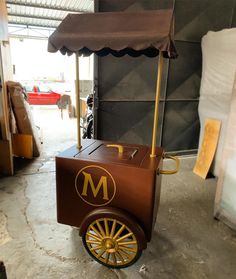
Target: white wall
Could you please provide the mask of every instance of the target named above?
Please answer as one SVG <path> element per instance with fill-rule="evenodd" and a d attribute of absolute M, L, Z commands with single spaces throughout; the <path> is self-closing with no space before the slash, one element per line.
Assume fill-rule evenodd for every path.
<path fill-rule="evenodd" d="M 62 80 L 63 78 L 67 81 L 73 81 L 75 77 L 75 66 L 74 55 L 69 57 L 65 56 L 58 52 L 56 53 L 47 53 L 47 40 L 24 39 L 14 38 L 10 38 L 11 48 L 12 62 L 15 67 L 15 72 L 14 79 L 18 81 L 27 80 L 41 80 L 45 79 L 56 80 Z M 92 80 L 93 76 L 93 66 L 92 57 L 85 58 L 81 56 L 80 61 L 80 80 Z"/>

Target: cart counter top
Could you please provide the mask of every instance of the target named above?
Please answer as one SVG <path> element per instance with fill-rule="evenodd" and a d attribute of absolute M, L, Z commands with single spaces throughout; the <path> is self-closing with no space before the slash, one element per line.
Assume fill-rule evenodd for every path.
<path fill-rule="evenodd" d="M 151 148 L 147 146 L 135 144 L 125 144 L 127 143 L 119 144 L 114 144 L 110 142 L 106 142 L 98 140 L 91 140 L 87 139 L 83 141 L 81 150 L 74 146 L 67 150 L 59 154 L 57 157 L 71 158 L 90 161 L 104 163 L 108 162 L 111 164 L 116 164 L 129 166 L 148 169 L 158 169 L 163 152 L 163 148 L 156 148 L 156 158 L 150 158 Z"/>

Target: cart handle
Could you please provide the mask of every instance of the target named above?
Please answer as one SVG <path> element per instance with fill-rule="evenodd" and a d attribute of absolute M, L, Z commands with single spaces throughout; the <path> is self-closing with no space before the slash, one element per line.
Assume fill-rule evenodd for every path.
<path fill-rule="evenodd" d="M 160 170 L 160 174 L 168 174 L 168 175 L 177 173 L 179 170 L 180 165 L 180 161 L 177 157 L 169 155 L 164 154 L 163 158 L 166 158 L 174 160 L 176 164 L 176 168 L 173 170 Z"/>
<path fill-rule="evenodd" d="M 107 144 L 106 147 L 111 147 L 118 148 L 118 151 L 121 155 L 124 151 L 124 147 L 122 145 L 116 144 Z"/>

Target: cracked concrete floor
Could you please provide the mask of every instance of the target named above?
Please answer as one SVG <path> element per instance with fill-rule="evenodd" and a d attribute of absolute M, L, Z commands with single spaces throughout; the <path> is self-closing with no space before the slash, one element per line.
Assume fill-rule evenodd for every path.
<path fill-rule="evenodd" d="M 236 270 L 236 233 L 220 222 L 213 219 L 213 208 L 216 183 L 215 179 L 209 179 L 205 181 L 196 176 L 191 172 L 196 158 L 181 158 L 181 169 L 178 174 L 170 176 L 163 176 L 160 206 L 152 240 L 137 263 L 130 267 L 122 270 L 114 270 L 104 267 L 93 261 L 83 248 L 81 239 L 78 235 L 78 229 L 56 223 L 55 184 L 54 156 L 60 151 L 75 144 L 76 133 L 75 120 L 70 120 L 66 115 L 62 121 L 56 108 L 39 107 L 34 109 L 36 121 L 42 128 L 44 137 L 42 156 L 28 163 L 21 164 L 14 177 L 0 178 L 0 259 L 5 262 L 9 279 L 41 279 L 105 278 L 137 279 L 145 278 L 176 279 L 200 279 L 204 278 L 227 279 L 235 278 Z"/>

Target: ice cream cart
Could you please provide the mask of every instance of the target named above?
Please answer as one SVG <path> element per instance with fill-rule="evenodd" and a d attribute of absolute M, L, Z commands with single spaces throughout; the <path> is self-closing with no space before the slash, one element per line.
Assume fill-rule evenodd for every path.
<path fill-rule="evenodd" d="M 49 38 L 48 49 L 51 53 L 59 50 L 63 54 L 69 54 L 75 53 L 76 59 L 76 85 L 77 115 L 80 115 L 79 107 L 79 65 L 78 60 L 80 55 L 89 55 L 93 53 L 100 56 L 111 55 L 118 57 L 125 55 L 136 56 L 145 55 L 149 57 L 155 57 L 159 55 L 156 96 L 153 128 L 152 147 L 144 145 L 108 142 L 95 139 L 81 140 L 80 131 L 80 120 L 78 116 L 78 144 L 63 152 L 56 157 L 56 175 L 57 217 L 59 223 L 79 227 L 79 232 L 82 237 L 85 248 L 92 257 L 100 263 L 109 267 L 120 268 L 133 264 L 139 257 L 151 239 L 160 199 L 161 174 L 172 174 L 178 171 L 179 165 L 178 159 L 170 156 L 176 163 L 176 170 L 162 170 L 162 161 L 165 156 L 163 149 L 156 146 L 156 140 L 158 116 L 158 110 L 163 62 L 164 58 L 176 58 L 177 55 L 173 39 L 173 10 L 155 10 L 155 11 L 98 13 L 88 14 L 69 14 Z"/>

